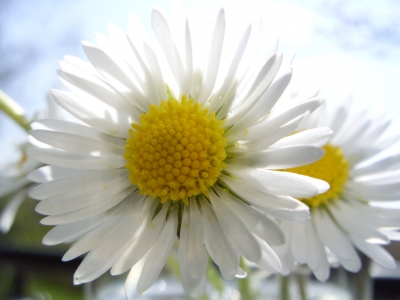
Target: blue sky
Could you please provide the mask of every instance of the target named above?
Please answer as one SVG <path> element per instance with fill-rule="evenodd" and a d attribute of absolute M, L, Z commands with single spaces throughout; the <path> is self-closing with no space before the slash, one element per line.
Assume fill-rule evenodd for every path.
<path fill-rule="evenodd" d="M 394 0 L 385 0 L 378 3 L 368 0 L 344 2 L 340 0 L 308 1 L 273 0 L 265 1 L 231 1 L 220 1 L 225 5 L 227 12 L 236 16 L 237 24 L 251 19 L 256 15 L 261 16 L 270 30 L 271 35 L 278 35 L 280 39 L 279 51 L 286 53 L 294 51 L 296 54 L 293 65 L 294 71 L 290 90 L 298 91 L 319 89 L 328 101 L 338 101 L 352 93 L 355 108 L 368 107 L 374 112 L 386 109 L 393 122 L 389 131 L 394 132 L 399 129 L 400 97 L 399 79 L 400 75 L 400 43 L 396 38 L 396 16 L 400 9 Z M 150 30 L 150 18 L 151 8 L 155 5 L 160 5 L 167 14 L 171 6 L 172 0 L 147 1 L 131 0 L 107 1 L 83 0 L 57 1 L 36 0 L 4 1 L 0 10 L 1 24 L 0 39 L 0 73 L 11 69 L 11 75 L 4 75 L 0 80 L 0 87 L 18 102 L 32 118 L 36 112 L 45 109 L 47 91 L 52 88 L 62 88 L 56 76 L 57 62 L 65 55 L 72 55 L 85 58 L 80 46 L 80 40 L 94 41 L 94 32 L 106 34 L 106 23 L 110 21 L 125 29 L 129 12 L 135 13 L 143 22 L 146 28 Z M 18 158 L 15 145 L 24 140 L 25 133 L 4 115 L 0 113 L 0 139 L 2 151 L 0 165 Z M 338 18 L 333 12 L 335 7 L 344 8 L 342 18 Z M 180 1 L 188 11 L 194 1 Z M 215 1 L 203 1 L 209 6 Z"/>

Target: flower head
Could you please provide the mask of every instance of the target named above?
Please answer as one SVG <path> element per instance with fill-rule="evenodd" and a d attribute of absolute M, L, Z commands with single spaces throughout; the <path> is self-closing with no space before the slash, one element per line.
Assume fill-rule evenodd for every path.
<path fill-rule="evenodd" d="M 354 115 L 349 110 L 348 103 L 344 103 L 328 110 L 326 104 L 316 111 L 303 123 L 299 129 L 312 129 L 318 126 L 328 126 L 334 130 L 331 141 L 324 146 L 325 154 L 323 158 L 312 164 L 285 170 L 295 173 L 310 176 L 324 180 L 330 184 L 330 189 L 326 192 L 315 196 L 299 199 L 310 207 L 311 219 L 301 224 L 293 224 L 283 221 L 279 221 L 281 228 L 285 231 L 286 244 L 274 248 L 285 263 L 282 272 L 287 275 L 293 266 L 293 259 L 302 264 L 306 264 L 311 268 L 318 279 L 324 282 L 329 276 L 329 267 L 326 248 L 336 256 L 340 264 L 348 271 L 357 272 L 361 267 L 361 262 L 356 250 L 360 251 L 385 267 L 395 267 L 395 261 L 387 251 L 381 246 L 389 243 L 391 239 L 398 239 L 396 232 L 400 225 L 398 209 L 387 207 L 379 207 L 376 202 L 390 200 L 398 200 L 400 196 L 399 190 L 400 182 L 398 175 L 399 170 L 398 155 L 371 160 L 372 157 L 384 150 L 396 140 L 394 136 L 386 137 L 383 134 L 389 123 L 388 119 L 380 115 L 374 118 L 366 117 L 366 110 Z"/>
<path fill-rule="evenodd" d="M 75 273 L 76 284 L 94 280 L 110 268 L 112 274 L 120 274 L 131 269 L 125 287 L 127 298 L 138 297 L 156 280 L 175 242 L 179 239 L 179 257 L 183 286 L 188 295 L 199 298 L 204 292 L 206 284 L 207 252 L 219 268 L 224 278 L 231 279 L 244 272 L 239 267 L 239 256 L 275 272 L 281 268 L 280 261 L 268 244 L 283 243 L 282 231 L 267 217 L 272 216 L 292 221 L 305 221 L 309 216 L 309 207 L 292 197 L 311 197 L 328 189 L 324 181 L 280 170 L 312 163 L 323 156 L 322 145 L 328 141 L 331 131 L 322 127 L 318 133 L 305 131 L 288 137 L 306 115 L 320 105 L 321 99 L 313 95 L 297 97 L 289 107 L 274 107 L 290 81 L 291 69 L 280 53 L 276 53 L 277 40 L 266 41 L 261 27 L 249 26 L 241 35 L 234 49 L 226 46 L 224 9 L 218 12 L 208 43 L 202 45 L 192 29 L 211 20 L 189 24 L 185 17 L 179 39 L 173 39 L 169 23 L 159 10 L 153 9 L 152 26 L 158 44 L 152 44 L 141 30 L 140 23 L 131 15 L 129 35 L 113 25 L 109 25 L 110 38 L 98 36 L 99 47 L 83 41 L 83 47 L 91 65 L 70 56 L 61 62 L 60 78 L 72 92 L 53 91 L 53 96 L 59 105 L 85 124 L 53 120 L 43 120 L 33 124 L 32 136 L 48 146 L 30 150 L 29 155 L 49 165 L 31 173 L 30 178 L 43 183 L 31 191 L 30 196 L 39 200 L 37 211 L 48 216 L 42 220 L 42 224 L 57 225 L 44 237 L 44 243 L 49 245 L 75 241 L 63 259 L 69 260 L 89 252 Z M 53 173 L 56 167 L 69 168 L 70 174 Z M 200 36 L 209 36 L 202 30 Z M 194 52 L 206 55 L 195 56 Z"/>

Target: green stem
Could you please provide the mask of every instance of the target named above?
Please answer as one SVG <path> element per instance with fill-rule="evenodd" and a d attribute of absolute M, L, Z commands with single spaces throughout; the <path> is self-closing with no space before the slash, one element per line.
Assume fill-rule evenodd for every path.
<path fill-rule="evenodd" d="M 248 300 L 256 299 L 256 293 L 252 291 L 251 284 L 250 286 L 251 280 L 251 275 L 250 270 L 244 261 L 242 257 L 240 260 L 240 266 L 247 274 L 247 276 L 239 280 L 239 290 L 241 295 L 241 299 L 250 299 Z"/>
<path fill-rule="evenodd" d="M 25 130 L 28 131 L 30 130 L 30 122 L 25 118 L 25 114 L 24 111 L 15 101 L 2 91 L 0 89 L 0 109 L 11 118 Z"/>
<path fill-rule="evenodd" d="M 214 265 L 210 257 L 209 258 L 208 267 L 206 275 L 208 280 L 216 290 L 221 294 L 223 291 L 225 287 L 225 285 L 223 281 L 219 272 Z"/>
<path fill-rule="evenodd" d="M 166 265 L 168 269 L 175 277 L 179 279 L 180 277 L 180 270 L 179 263 L 177 259 L 174 255 L 169 255 L 168 259 L 167 260 Z"/>
<path fill-rule="evenodd" d="M 369 274 L 369 269 L 370 259 L 366 256 L 364 254 L 360 254 L 361 261 L 362 267 L 360 271 L 356 273 L 348 273 L 349 278 L 351 286 L 351 291 L 353 295 L 354 299 L 372 300 L 373 288 L 371 281 L 372 280 Z"/>
<path fill-rule="evenodd" d="M 289 281 L 290 277 L 288 276 L 280 276 L 281 281 L 280 284 L 280 300 L 290 300 L 289 285 Z"/>
<path fill-rule="evenodd" d="M 295 275 L 297 280 L 299 291 L 300 296 L 302 300 L 306 300 L 307 299 L 306 284 L 306 279 L 304 275 L 300 274 L 297 274 Z"/>

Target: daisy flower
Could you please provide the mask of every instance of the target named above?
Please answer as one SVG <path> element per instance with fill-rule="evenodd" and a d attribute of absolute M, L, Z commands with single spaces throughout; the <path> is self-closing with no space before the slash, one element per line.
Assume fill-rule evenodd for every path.
<path fill-rule="evenodd" d="M 322 146 L 329 140 L 331 129 L 322 128 L 287 137 L 299 124 L 308 113 L 318 107 L 322 100 L 314 95 L 298 96 L 290 106 L 280 108 L 275 106 L 290 81 L 291 75 L 290 61 L 277 52 L 277 39 L 267 40 L 261 24 L 245 27 L 238 40 L 234 31 L 233 42 L 227 38 L 229 26 L 225 31 L 225 12 L 221 8 L 213 21 L 207 16 L 189 24 L 185 16 L 177 8 L 170 23 L 159 9 L 153 9 L 151 18 L 155 44 L 147 36 L 136 16 L 130 16 L 128 35 L 111 23 L 108 27 L 110 37 L 97 35 L 98 46 L 83 41 L 83 48 L 91 64 L 69 56 L 60 65 L 59 77 L 72 92 L 53 90 L 52 94 L 57 103 L 82 122 L 70 122 L 48 119 L 33 123 L 32 136 L 48 146 L 27 151 L 30 156 L 48 165 L 31 173 L 30 178 L 42 184 L 32 190 L 30 196 L 41 201 L 36 207 L 37 212 L 47 215 L 41 223 L 56 226 L 43 238 L 46 245 L 75 242 L 62 259 L 68 261 L 88 252 L 74 276 L 74 284 L 92 281 L 110 269 L 113 276 L 130 270 L 125 285 L 127 298 L 136 298 L 152 285 L 160 273 L 174 244 L 178 240 L 180 269 L 183 287 L 190 296 L 201 297 L 206 287 L 207 253 L 219 268 L 223 277 L 228 280 L 243 274 L 238 258 L 243 257 L 265 269 L 277 271 L 282 265 L 270 246 L 283 243 L 282 231 L 267 217 L 272 216 L 291 221 L 305 221 L 309 216 L 309 207 L 293 197 L 310 197 L 329 189 L 326 182 L 301 175 L 278 171 L 314 162 L 323 156 Z M 61 167 L 77 173 L 68 175 L 54 171 Z M 204 25 L 213 24 L 209 33 Z"/>
<path fill-rule="evenodd" d="M 20 148 L 22 155 L 20 160 L 5 167 L 0 173 L 0 199 L 7 201 L 4 206 L 0 214 L 0 231 L 5 234 L 8 233 L 14 222 L 17 213 L 20 206 L 27 197 L 28 191 L 32 185 L 32 182 L 27 178 L 27 174 L 31 171 L 39 167 L 41 164 L 34 160 L 28 157 L 25 153 L 26 148 L 28 144 L 22 144 Z"/>
<path fill-rule="evenodd" d="M 286 275 L 291 272 L 294 261 L 308 265 L 319 280 L 324 282 L 329 276 L 330 271 L 327 255 L 333 253 L 344 268 L 349 271 L 356 272 L 360 270 L 361 264 L 357 249 L 379 264 L 391 268 L 395 267 L 395 259 L 380 245 L 386 245 L 393 239 L 399 239 L 395 230 L 400 227 L 399 210 L 389 207 L 377 207 L 377 201 L 400 200 L 399 154 L 378 159 L 371 159 L 396 141 L 399 136 L 387 136 L 383 135 L 390 122 L 385 116 L 368 117 L 365 110 L 355 113 L 350 113 L 348 102 L 328 109 L 325 104 L 304 121 L 298 130 L 311 129 L 320 126 L 329 126 L 334 132 L 332 138 L 328 144 L 324 146 L 325 154 L 322 159 L 309 165 L 285 170 L 320 179 L 330 183 L 330 189 L 321 195 L 299 199 L 310 208 L 311 218 L 302 224 L 278 221 L 285 234 L 286 240 L 285 244 L 274 248 L 282 259 L 283 265 L 282 273 Z"/>
<path fill-rule="evenodd" d="M 17 150 L 21 153 L 21 157 L 19 161 L 11 163 L 3 168 L 0 172 L 0 199 L 7 201 L 0 214 L 0 231 L 5 234 L 9 232 L 14 222 L 17 213 L 21 205 L 28 197 L 28 191 L 32 188 L 33 184 L 26 176 L 31 172 L 43 164 L 25 155 L 26 150 L 32 146 L 28 141 L 20 144 Z M 60 108 L 56 105 L 52 99 L 48 98 L 47 101 L 48 106 L 47 111 L 40 112 L 35 115 L 34 119 L 41 118 L 45 116 L 50 116 L 54 118 L 60 118 Z M 8 107 L 13 107 L 13 111 L 17 111 L 20 119 L 25 121 L 24 125 L 29 128 L 29 121 L 25 118 L 25 114 L 22 109 L 15 102 L 2 92 L 0 90 L 0 97 L 7 98 L 8 102 Z"/>

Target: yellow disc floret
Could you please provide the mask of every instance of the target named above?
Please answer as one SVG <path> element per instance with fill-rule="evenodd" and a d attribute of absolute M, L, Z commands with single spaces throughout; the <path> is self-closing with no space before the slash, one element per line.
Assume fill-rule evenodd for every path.
<path fill-rule="evenodd" d="M 303 166 L 285 170 L 286 171 L 304 175 L 324 180 L 330 184 L 330 189 L 325 193 L 309 198 L 299 199 L 311 208 L 320 206 L 321 205 L 326 205 L 336 200 L 342 192 L 345 184 L 348 178 L 348 172 L 349 166 L 347 161 L 342 153 L 341 148 L 329 144 L 324 146 L 325 154 L 320 160 L 311 164 Z"/>
<path fill-rule="evenodd" d="M 147 113 L 141 115 L 139 124 L 132 123 L 133 128 L 129 132 L 130 136 L 126 141 L 125 153 L 124 157 L 127 162 L 126 167 L 129 172 L 129 180 L 137 186 L 142 194 L 149 195 L 154 198 L 159 197 L 163 203 L 170 201 L 182 201 L 187 205 L 188 197 L 200 194 L 208 195 L 208 188 L 214 185 L 220 174 L 221 170 L 224 166 L 226 140 L 223 135 L 223 121 L 217 120 L 214 112 L 210 113 L 199 104 L 192 99 L 187 100 L 186 96 L 183 96 L 180 102 L 175 99 L 165 100 L 159 106 L 151 105 Z"/>

